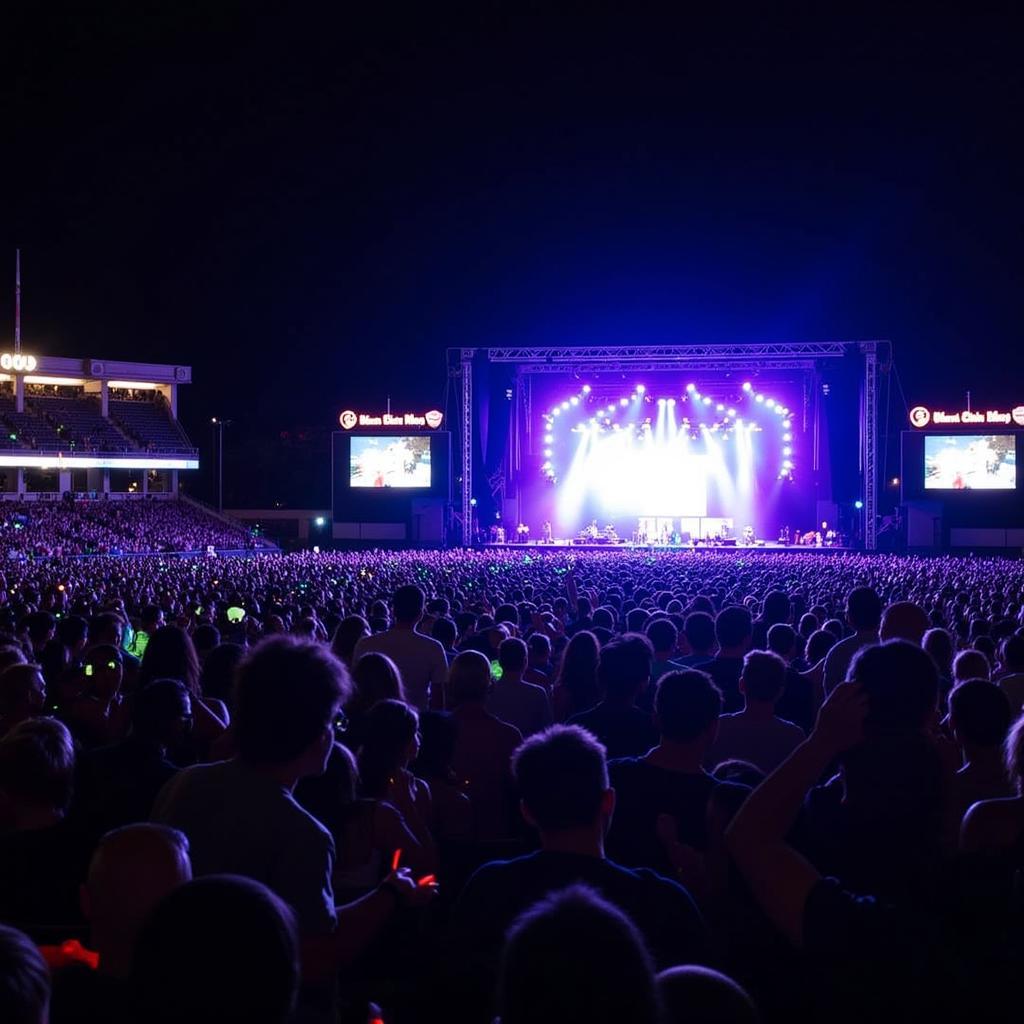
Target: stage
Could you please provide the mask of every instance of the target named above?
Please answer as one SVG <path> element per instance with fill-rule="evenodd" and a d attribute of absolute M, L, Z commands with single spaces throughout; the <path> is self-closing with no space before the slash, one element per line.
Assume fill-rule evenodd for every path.
<path fill-rule="evenodd" d="M 754 553 L 761 551 L 776 553 L 822 554 L 851 552 L 857 550 L 850 546 L 828 545 L 787 545 L 775 542 L 763 542 L 751 544 L 735 543 L 731 544 L 715 543 L 643 544 L 626 541 L 611 543 L 599 543 L 588 541 L 557 540 L 552 542 L 530 541 L 525 543 L 503 542 L 488 542 L 481 546 L 488 550 L 504 550 L 534 553 L 575 551 L 596 552 L 667 552 L 690 553 L 696 552 L 731 553 L 739 552 Z"/>

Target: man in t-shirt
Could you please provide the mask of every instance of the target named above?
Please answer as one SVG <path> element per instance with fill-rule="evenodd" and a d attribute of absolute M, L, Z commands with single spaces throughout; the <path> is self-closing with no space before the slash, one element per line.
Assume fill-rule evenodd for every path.
<path fill-rule="evenodd" d="M 735 759 L 750 762 L 768 774 L 789 755 L 804 738 L 804 732 L 797 726 L 776 716 L 775 707 L 783 692 L 786 679 L 786 664 L 778 655 L 765 651 L 752 651 L 745 657 L 739 685 L 745 701 L 743 710 L 734 714 L 721 716 L 718 722 L 718 735 L 705 757 L 710 768 L 723 761 Z"/>
<path fill-rule="evenodd" d="M 847 621 L 854 634 L 841 640 L 830 649 L 824 663 L 824 691 L 826 695 L 846 678 L 847 672 L 855 654 L 862 648 L 878 642 L 878 634 L 882 611 L 881 601 L 877 593 L 870 587 L 857 587 L 850 592 L 847 602 Z"/>
<path fill-rule="evenodd" d="M 181 772 L 166 784 L 155 802 L 152 819 L 181 830 L 189 839 L 194 874 L 236 874 L 259 880 L 293 908 L 302 935 L 304 976 L 308 980 L 326 979 L 381 928 L 414 882 L 394 872 L 370 895 L 341 909 L 335 906 L 332 883 L 335 849 L 331 833 L 296 802 L 291 792 L 299 779 L 323 774 L 334 740 L 336 714 L 352 688 L 345 667 L 321 644 L 280 635 L 263 641 L 238 668 L 234 723 L 239 756 L 226 762 L 196 765 Z"/>
<path fill-rule="evenodd" d="M 361 638 L 354 649 L 353 664 L 364 654 L 370 652 L 382 653 L 391 658 L 400 671 L 407 700 L 421 711 L 429 708 L 444 709 L 444 685 L 447 678 L 448 664 L 444 648 L 438 641 L 419 632 L 416 628 L 424 610 L 424 593 L 417 585 L 405 585 L 396 589 L 393 600 L 394 625 L 385 632 Z"/>
<path fill-rule="evenodd" d="M 485 1013 L 507 929 L 519 914 L 549 893 L 577 883 L 586 884 L 629 916 L 643 935 L 658 966 L 704 961 L 707 952 L 704 924 L 688 892 L 679 885 L 646 869 L 629 870 L 605 858 L 604 836 L 615 806 L 615 792 L 609 786 L 604 750 L 588 733 L 578 727 L 556 725 L 524 742 L 512 761 L 524 819 L 539 831 L 541 850 L 523 857 L 484 865 L 472 876 L 456 905 L 453 921 L 453 934 L 460 971 L 460 1000 Z"/>
<path fill-rule="evenodd" d="M 739 680 L 744 657 L 751 646 L 753 622 L 749 610 L 742 606 L 734 605 L 721 609 L 715 620 L 715 630 L 719 651 L 716 657 L 695 667 L 709 675 L 722 694 L 724 712 L 729 713 L 741 710 L 742 698 L 739 692 Z"/>
<path fill-rule="evenodd" d="M 657 742 L 657 734 L 649 711 L 638 706 L 638 701 L 649 685 L 653 652 L 649 641 L 641 634 L 627 634 L 619 640 L 612 641 L 603 648 L 598 669 L 598 682 L 604 697 L 598 705 L 571 718 L 568 724 L 581 726 L 586 729 L 605 746 L 609 759 L 638 756 L 647 752 Z"/>
<path fill-rule="evenodd" d="M 667 674 L 660 680 L 655 699 L 655 724 L 660 735 L 657 745 L 642 756 L 612 761 L 608 770 L 617 794 L 617 809 L 608 837 L 608 851 L 621 864 L 651 867 L 664 872 L 670 871 L 669 856 L 658 835 L 658 818 L 666 814 L 673 819 L 679 841 L 701 852 L 708 846 L 707 806 L 719 784 L 704 768 L 708 749 L 716 737 L 722 702 L 721 694 L 704 671 L 689 670 Z"/>
<path fill-rule="evenodd" d="M 547 727 L 553 721 L 549 697 L 543 688 L 524 681 L 523 675 L 527 662 L 527 645 L 519 638 L 509 638 L 500 643 L 498 660 L 501 673 L 488 694 L 485 705 L 488 711 L 499 719 L 516 727 L 523 737 L 527 737 Z"/>

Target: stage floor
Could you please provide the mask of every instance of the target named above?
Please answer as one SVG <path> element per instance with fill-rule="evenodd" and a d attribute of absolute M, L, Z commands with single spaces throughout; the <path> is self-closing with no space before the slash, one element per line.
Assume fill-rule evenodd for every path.
<path fill-rule="evenodd" d="M 598 552 L 629 551 L 719 552 L 726 553 L 741 551 L 746 552 L 766 551 L 808 554 L 823 554 L 849 552 L 857 550 L 849 546 L 786 545 L 774 542 L 767 542 L 751 544 L 690 543 L 682 544 L 640 544 L 627 541 L 616 543 L 575 542 L 568 540 L 559 540 L 551 543 L 532 541 L 525 543 L 485 543 L 483 547 L 496 550 L 553 551 L 594 551 Z"/>

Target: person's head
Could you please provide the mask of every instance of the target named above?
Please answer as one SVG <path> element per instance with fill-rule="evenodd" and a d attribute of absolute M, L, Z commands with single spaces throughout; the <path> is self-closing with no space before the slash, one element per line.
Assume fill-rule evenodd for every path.
<path fill-rule="evenodd" d="M 856 587 L 848 594 L 846 611 L 847 621 L 851 628 L 857 632 L 874 632 L 878 630 L 881 619 L 882 609 L 881 600 L 873 588 L 867 587 Z"/>
<path fill-rule="evenodd" d="M 104 698 L 110 698 L 119 692 L 123 678 L 123 661 L 121 651 L 116 647 L 109 645 L 97 645 L 90 648 L 85 656 L 83 670 L 86 680 L 86 692 Z"/>
<path fill-rule="evenodd" d="M 879 638 L 883 641 L 899 639 L 920 645 L 923 637 L 931 625 L 930 619 L 926 611 L 917 604 L 907 601 L 900 601 L 888 606 L 883 613 L 879 630 Z"/>
<path fill-rule="evenodd" d="M 695 611 L 686 616 L 684 627 L 684 633 L 687 643 L 694 654 L 710 654 L 715 644 L 715 621 L 711 614 L 705 611 Z"/>
<path fill-rule="evenodd" d="M 967 752 L 987 749 L 1001 749 L 1014 717 L 1008 697 L 999 686 L 985 679 L 972 679 L 955 686 L 949 696 L 950 724 L 956 739 Z"/>
<path fill-rule="evenodd" d="M 602 649 L 598 671 L 599 686 L 606 699 L 615 702 L 633 700 L 647 687 L 651 675 L 653 652 L 650 641 L 643 634 L 626 634 L 620 639 L 611 641 Z"/>
<path fill-rule="evenodd" d="M 382 653 L 368 652 L 359 658 L 352 670 L 353 693 L 349 703 L 350 710 L 357 712 L 367 710 L 379 701 L 384 700 L 405 701 L 405 691 L 399 670 L 391 658 Z"/>
<path fill-rule="evenodd" d="M 110 644 L 120 648 L 123 640 L 124 630 L 124 621 L 118 614 L 111 612 L 105 612 L 94 617 L 90 625 L 89 636 L 91 644 Z"/>
<path fill-rule="evenodd" d="M 893 640 L 865 648 L 856 654 L 849 669 L 848 678 L 860 684 L 869 704 L 865 727 L 865 737 L 920 733 L 934 722 L 938 705 L 938 674 L 933 660 L 920 647 L 905 640 Z"/>
<path fill-rule="evenodd" d="M 422 590 L 414 584 L 400 586 L 395 592 L 393 600 L 393 610 L 396 623 L 408 626 L 414 625 L 422 616 L 424 605 L 424 595 Z"/>
<path fill-rule="evenodd" d="M 486 698 L 491 685 L 491 666 L 487 657 L 478 651 L 469 650 L 461 653 L 453 659 L 449 671 L 448 694 L 453 705 L 482 704 Z"/>
<path fill-rule="evenodd" d="M 716 735 L 723 702 L 721 692 L 706 673 L 696 670 L 669 673 L 661 677 L 658 683 L 654 704 L 655 724 L 663 741 L 681 744 L 712 743 Z"/>
<path fill-rule="evenodd" d="M 382 798 L 386 792 L 389 779 L 415 759 L 419 751 L 418 714 L 411 708 L 400 700 L 381 700 L 372 707 L 366 717 L 363 740 L 358 752 L 359 775 L 363 793 L 369 797 Z"/>
<path fill-rule="evenodd" d="M 741 690 L 748 702 L 769 703 L 773 705 L 781 697 L 786 681 L 786 664 L 779 655 L 766 651 L 752 651 L 745 656 L 739 684 Z"/>
<path fill-rule="evenodd" d="M 739 605 L 734 605 L 721 609 L 715 620 L 715 632 L 717 641 L 724 654 L 728 652 L 729 656 L 736 656 L 745 652 L 749 645 L 752 634 L 752 619 L 749 609 Z"/>
<path fill-rule="evenodd" d="M 351 668 L 354 649 L 359 640 L 370 635 L 370 626 L 364 617 L 360 615 L 349 615 L 338 624 L 332 639 L 332 651 L 339 660 L 348 667 Z"/>
<path fill-rule="evenodd" d="M 526 668 L 528 655 L 527 645 L 521 640 L 517 638 L 508 638 L 500 644 L 498 652 L 498 659 L 502 672 L 503 679 L 511 675 L 519 677 Z"/>
<path fill-rule="evenodd" d="M 14 665 L 27 663 L 24 653 L 21 648 L 12 644 L 0 645 L 0 675 L 9 667 Z"/>
<path fill-rule="evenodd" d="M 805 656 L 806 662 L 812 666 L 817 665 L 827 654 L 837 641 L 834 634 L 821 628 L 810 635 L 807 642 Z"/>
<path fill-rule="evenodd" d="M 697 966 L 677 966 L 661 972 L 657 977 L 657 984 L 663 1007 L 665 1024 L 758 1024 L 759 1016 L 751 998 L 741 986 L 726 975 L 709 968 Z"/>
<path fill-rule="evenodd" d="M 175 679 L 163 679 L 154 681 L 140 688 L 135 695 L 131 710 L 132 732 L 137 739 L 164 747 L 171 746 L 180 741 L 191 730 L 193 719 L 191 696 L 183 683 Z"/>
<path fill-rule="evenodd" d="M 301 774 L 318 774 L 322 772 L 334 740 L 334 719 L 339 708 L 350 694 L 351 681 L 344 666 L 322 645 L 281 635 L 264 640 L 240 663 L 236 678 L 234 724 L 239 754 L 244 761 L 259 765 L 282 766 L 298 761 Z"/>
<path fill-rule="evenodd" d="M 14 928 L 0 924 L 0 1019 L 7 1024 L 48 1024 L 51 982 L 49 970 L 37 947 L 26 935 Z"/>
<path fill-rule="evenodd" d="M 4 718 L 18 718 L 41 714 L 45 706 L 46 698 L 46 684 L 39 666 L 25 663 L 23 662 L 10 665 L 0 673 L 0 715 Z"/>
<path fill-rule="evenodd" d="M 550 894 L 523 913 L 509 930 L 501 963 L 498 998 L 501 1024 L 563 1024 L 572 1020 L 592 1024 L 656 1024 L 662 1019 L 651 959 L 636 927 L 625 914 L 588 887 L 578 885 Z M 552 975 L 552 951 L 557 951 L 557 971 Z"/>
<path fill-rule="evenodd" d="M 646 635 L 652 647 L 656 657 L 667 658 L 674 652 L 678 641 L 678 631 L 672 620 L 665 618 L 661 618 L 648 623 L 646 630 Z"/>
<path fill-rule="evenodd" d="M 217 627 L 209 623 L 203 623 L 195 627 L 192 636 L 193 643 L 199 658 L 203 660 L 221 642 L 221 635 Z"/>
<path fill-rule="evenodd" d="M 1004 640 L 1001 649 L 1001 663 L 1006 670 L 1011 673 L 1019 673 L 1024 672 L 1024 629 L 1010 635 Z"/>
<path fill-rule="evenodd" d="M 787 593 L 780 591 L 771 591 L 764 597 L 763 618 L 766 623 L 771 624 L 788 622 L 792 611 L 791 601 Z"/>
<path fill-rule="evenodd" d="M 88 622 L 84 617 L 77 615 L 69 615 L 60 620 L 56 629 L 57 638 L 63 643 L 73 657 L 79 654 L 84 648 L 88 640 L 89 630 Z"/>
<path fill-rule="evenodd" d="M 797 647 L 797 633 L 790 625 L 783 623 L 776 623 L 767 630 L 767 638 L 768 650 L 788 661 L 795 656 Z"/>
<path fill-rule="evenodd" d="M 957 654 L 953 661 L 952 675 L 955 685 L 970 679 L 989 679 L 991 674 L 991 667 L 988 660 L 982 652 L 975 650 L 965 650 Z"/>
<path fill-rule="evenodd" d="M 36 611 L 27 616 L 25 623 L 25 627 L 32 647 L 38 651 L 48 642 L 54 638 L 56 630 L 56 619 L 51 613 L 43 611 Z"/>
<path fill-rule="evenodd" d="M 183 1020 L 202 1024 L 284 1024 L 292 1018 L 299 985 L 297 928 L 291 909 L 260 882 L 236 876 L 208 875 L 179 886 L 158 905 L 140 932 L 132 969 L 131 984 L 139 1018 L 155 1024 L 180 1024 Z"/>
<path fill-rule="evenodd" d="M 512 770 L 519 793 L 523 817 L 540 831 L 542 839 L 545 835 L 579 829 L 599 829 L 602 833 L 614 810 L 614 792 L 609 788 L 605 748 L 588 732 L 577 726 L 554 725 L 524 741 L 513 755 Z"/>
<path fill-rule="evenodd" d="M 75 765 L 73 741 L 66 727 L 60 721 L 50 718 L 30 718 L 18 724 L 0 740 L 0 814 L 15 820 L 21 814 L 37 812 L 58 819 L 64 815 L 71 803 Z"/>
<path fill-rule="evenodd" d="M 123 976 L 128 974 L 131 957 L 139 931 L 151 912 L 171 892 L 191 879 L 191 865 L 187 838 L 180 831 L 160 824 L 140 823 L 125 826 L 103 835 L 92 856 L 86 881 L 81 887 L 80 900 L 83 914 L 90 924 L 91 946 L 100 953 L 103 972 Z"/>
<path fill-rule="evenodd" d="M 452 619 L 445 617 L 436 619 L 431 628 L 431 634 L 432 638 L 438 641 L 445 649 L 450 651 L 454 648 L 458 638 L 458 630 L 455 623 Z"/>
<path fill-rule="evenodd" d="M 921 644 L 923 649 L 930 655 L 935 663 L 941 678 L 950 679 L 952 672 L 952 662 L 955 648 L 952 635 L 946 630 L 941 628 L 934 628 L 928 630 L 923 636 Z"/>
<path fill-rule="evenodd" d="M 198 695 L 200 669 L 198 657 L 191 639 L 185 631 L 177 626 L 162 626 L 151 634 L 143 655 L 139 678 L 141 684 L 159 678 L 176 678 L 183 682 L 192 694 Z"/>
<path fill-rule="evenodd" d="M 203 696 L 220 700 L 229 705 L 233 698 L 235 674 L 239 663 L 245 654 L 245 647 L 232 641 L 219 644 L 208 653 L 203 661 L 200 677 L 200 689 Z"/>
<path fill-rule="evenodd" d="M 545 633 L 534 633 L 528 641 L 529 661 L 530 667 L 544 668 L 549 664 L 551 657 L 551 641 Z"/>
<path fill-rule="evenodd" d="M 1024 715 L 1020 715 L 1011 728 L 1007 736 L 1004 747 L 1004 759 L 1007 775 L 1016 788 L 1019 794 L 1024 795 Z"/>

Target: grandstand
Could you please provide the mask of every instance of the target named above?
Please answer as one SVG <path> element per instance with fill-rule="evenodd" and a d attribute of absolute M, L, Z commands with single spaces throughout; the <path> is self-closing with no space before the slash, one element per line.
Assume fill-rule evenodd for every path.
<path fill-rule="evenodd" d="M 6 354 L 0 361 L 6 372 L 0 373 L 0 500 L 52 498 L 66 493 L 102 495 L 119 494 L 178 496 L 179 471 L 198 469 L 198 452 L 177 419 L 178 386 L 191 382 L 191 367 L 172 365 L 28 355 L 20 352 L 17 360 Z"/>

